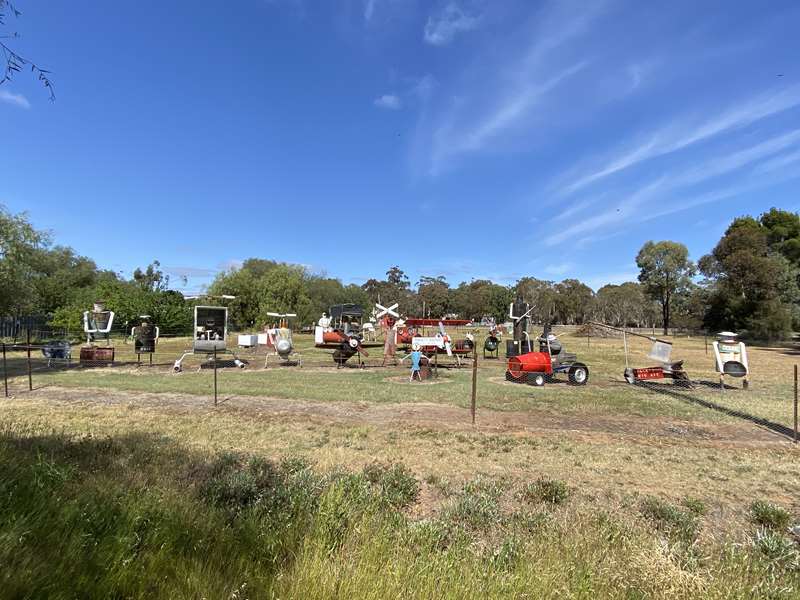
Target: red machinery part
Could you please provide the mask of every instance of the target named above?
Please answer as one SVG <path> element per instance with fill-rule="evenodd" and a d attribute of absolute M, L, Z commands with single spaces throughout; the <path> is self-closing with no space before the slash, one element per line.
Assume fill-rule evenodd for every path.
<path fill-rule="evenodd" d="M 664 371 L 662 367 L 648 367 L 646 368 L 634 368 L 633 371 L 634 378 L 638 380 L 664 379 Z"/>
<path fill-rule="evenodd" d="M 406 325 L 414 327 L 428 326 L 429 327 L 437 327 L 441 322 L 444 327 L 454 326 L 452 327 L 460 326 L 464 326 L 472 322 L 467 319 L 440 319 L 418 318 L 409 318 L 405 320 Z"/>
<path fill-rule="evenodd" d="M 346 336 L 339 332 L 335 331 L 328 332 L 323 332 L 323 343 L 340 343 L 346 340 Z"/>
<path fill-rule="evenodd" d="M 508 358 L 508 372 L 510 376 L 516 379 L 521 379 L 528 373 L 542 373 L 548 375 L 553 373 L 552 366 L 552 362 L 550 354 L 545 352 L 532 352 Z"/>

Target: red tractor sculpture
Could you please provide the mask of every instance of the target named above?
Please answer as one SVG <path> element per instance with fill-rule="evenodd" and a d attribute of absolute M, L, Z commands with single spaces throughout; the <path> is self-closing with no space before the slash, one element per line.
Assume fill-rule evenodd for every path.
<path fill-rule="evenodd" d="M 567 353 L 556 336 L 550 333 L 550 327 L 546 326 L 542 335 L 538 338 L 539 346 L 539 352 L 530 352 L 509 358 L 506 374 L 506 379 L 513 382 L 530 384 L 536 386 L 543 386 L 548 380 L 552 380 L 557 373 L 567 373 L 570 385 L 585 385 L 589 379 L 589 368 L 584 364 L 577 361 L 577 354 Z"/>

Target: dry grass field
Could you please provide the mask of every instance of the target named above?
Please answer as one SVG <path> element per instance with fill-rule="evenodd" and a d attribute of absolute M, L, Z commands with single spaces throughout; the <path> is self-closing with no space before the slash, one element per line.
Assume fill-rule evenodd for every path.
<path fill-rule="evenodd" d="M 74 477 L 171 496 L 184 485 L 194 490 L 196 481 L 185 482 L 187 464 L 210 464 L 232 455 L 241 478 L 253 456 L 277 465 L 300 460 L 308 472 L 328 479 L 291 548 L 285 549 L 268 577 L 259 578 L 257 567 L 240 557 L 213 576 L 171 581 L 167 589 L 178 596 L 283 597 L 469 597 L 475 595 L 537 597 L 800 597 L 800 557 L 782 519 L 773 524 L 763 513 L 783 515 L 794 524 L 800 516 L 800 448 L 791 443 L 793 367 L 799 353 L 791 347 L 750 347 L 751 387 L 743 391 L 739 379 L 722 391 L 703 338 L 674 337 L 673 359 L 681 359 L 696 385 L 688 390 L 663 381 L 633 387 L 621 379 L 625 361 L 621 339 L 578 338 L 565 329 L 561 339 L 591 370 L 589 385 L 578 387 L 559 382 L 536 388 L 504 381 L 504 360 L 479 360 L 476 425 L 469 416 L 471 369 L 442 368 L 434 382 L 408 384 L 406 367 L 380 367 L 380 347 L 371 351 L 367 368 L 336 368 L 327 352 L 313 349 L 309 337 L 296 336 L 304 367 L 263 367 L 263 357 L 251 356 L 248 368 L 218 371 L 219 403 L 213 405 L 213 374 L 191 357 L 180 375 L 170 369 L 186 340 L 163 340 L 154 367 L 123 363 L 111 368 L 47 368 L 38 360 L 29 393 L 24 356 L 9 354 L 11 397 L 0 402 L 0 419 L 5 435 L 4 460 L 41 469 L 42 457 Z M 417 490 L 389 510 L 365 508 L 353 517 L 352 488 L 340 489 L 342 473 L 356 474 L 368 498 L 408 485 Z M 130 596 L 147 595 L 134 575 L 123 569 L 101 589 Z M 73 448 L 104 441 L 116 447 L 107 465 L 92 472 L 91 460 Z M 340 515 L 343 540 L 331 546 L 317 529 L 328 509 Z M 646 339 L 631 341 L 630 366 L 648 366 Z M 144 444 L 156 458 L 141 464 L 135 459 Z M 12 556 L 5 530 L 0 558 Z M 118 361 L 126 363 L 125 347 L 119 342 Z M 217 510 L 200 494 L 203 510 Z M 258 547 L 258 534 L 253 539 L 242 548 Z M 22 576 L 6 583 L 25 586 Z M 63 459 L 53 448 L 70 449 Z"/>

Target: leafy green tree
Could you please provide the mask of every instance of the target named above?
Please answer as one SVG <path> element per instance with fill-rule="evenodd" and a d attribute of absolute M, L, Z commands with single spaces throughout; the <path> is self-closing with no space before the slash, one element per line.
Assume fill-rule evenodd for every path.
<path fill-rule="evenodd" d="M 700 260 L 700 270 L 707 277 L 706 285 L 709 290 L 709 305 L 705 318 L 706 327 L 718 329 L 727 328 L 736 330 L 745 329 L 753 338 L 778 339 L 786 336 L 791 329 L 792 309 L 800 298 L 797 268 L 778 248 L 770 245 L 781 244 L 774 231 L 752 217 L 742 217 L 734 220 L 711 253 Z"/>
<path fill-rule="evenodd" d="M 427 276 L 421 276 L 417 286 L 418 305 L 420 304 L 419 310 L 421 311 L 424 305 L 425 317 L 429 314 L 438 317 L 442 316 L 449 312 L 451 308 L 450 303 L 450 288 L 444 276 L 433 277 Z"/>
<path fill-rule="evenodd" d="M 636 259 L 637 265 L 640 269 L 639 280 L 644 286 L 645 292 L 658 303 L 661 309 L 663 330 L 666 336 L 670 325 L 671 312 L 677 297 L 688 294 L 692 283 L 692 278 L 696 271 L 695 265 L 689 260 L 687 247 L 677 242 L 667 241 L 654 242 L 649 240 L 640 250 Z"/>
<path fill-rule="evenodd" d="M 468 283 L 463 282 L 453 291 L 452 300 L 452 308 L 463 318 L 478 320 L 485 316 L 493 317 L 497 322 L 502 322 L 507 314 L 508 306 L 512 298 L 512 293 L 509 288 L 494 283 L 489 280 L 474 280 Z"/>
<path fill-rule="evenodd" d="M 586 285 L 575 279 L 567 279 L 554 285 L 555 297 L 555 311 L 558 321 L 565 324 L 582 324 L 591 310 L 594 298 L 594 292 Z"/>
<path fill-rule="evenodd" d="M 531 320 L 535 322 L 543 323 L 552 322 L 556 316 L 557 294 L 554 282 L 550 281 L 541 280 L 531 277 L 525 277 L 517 281 L 513 289 L 515 297 L 520 297 L 533 307 L 530 314 Z"/>
<path fill-rule="evenodd" d="M 599 289 L 596 295 L 594 306 L 595 318 L 614 326 L 621 327 L 640 327 L 653 325 L 658 315 L 653 302 L 645 293 L 642 285 L 634 282 L 626 282 L 618 285 L 609 284 Z"/>
<path fill-rule="evenodd" d="M 163 273 L 160 269 L 160 262 L 155 260 L 143 270 L 137 267 L 133 273 L 133 281 L 144 289 L 156 291 L 163 291 L 168 289 L 169 285 L 169 276 Z"/>
<path fill-rule="evenodd" d="M 767 213 L 762 214 L 759 220 L 761 224 L 767 230 L 767 240 L 769 247 L 782 255 L 796 266 L 800 264 L 800 217 L 798 213 L 786 211 L 775 208 L 771 208 Z"/>
<path fill-rule="evenodd" d="M 24 213 L 15 215 L 8 212 L 4 207 L 0 205 L 0 314 L 19 315 L 36 309 L 36 292 L 35 287 L 36 259 L 40 249 L 50 242 L 48 234 L 35 230 Z"/>

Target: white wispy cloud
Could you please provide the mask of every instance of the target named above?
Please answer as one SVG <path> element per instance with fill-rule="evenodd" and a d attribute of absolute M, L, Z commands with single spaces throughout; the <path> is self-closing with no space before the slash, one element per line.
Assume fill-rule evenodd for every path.
<path fill-rule="evenodd" d="M 374 105 L 380 108 L 395 110 L 402 108 L 402 102 L 399 96 L 392 94 L 385 94 L 373 100 Z"/>
<path fill-rule="evenodd" d="M 28 109 L 31 107 L 30 103 L 24 95 L 12 93 L 7 90 L 0 90 L 0 101 L 11 105 L 26 109 Z"/>
<path fill-rule="evenodd" d="M 454 152 L 480 149 L 490 138 L 506 129 L 519 119 L 535 105 L 537 101 L 551 91 L 567 78 L 571 77 L 580 71 L 586 66 L 587 62 L 581 62 L 570 66 L 555 74 L 546 81 L 530 83 L 517 91 L 507 102 L 502 103 L 493 110 L 464 137 L 460 146 L 450 146 L 449 151 Z"/>
<path fill-rule="evenodd" d="M 672 181 L 672 186 L 675 187 L 692 185 L 742 168 L 757 161 L 775 154 L 800 142 L 800 129 L 796 129 L 785 134 L 768 139 L 745 149 L 708 160 L 699 166 L 689 170 Z"/>
<path fill-rule="evenodd" d="M 364 20 L 368 22 L 371 20 L 374 13 L 377 0 L 365 0 L 364 5 Z"/>
<path fill-rule="evenodd" d="M 548 274 L 558 276 L 562 276 L 572 270 L 574 266 L 571 262 L 564 262 L 560 263 L 551 264 L 547 265 L 544 270 Z"/>
<path fill-rule="evenodd" d="M 800 86 L 794 86 L 754 97 L 724 111 L 720 115 L 697 122 L 674 121 L 644 136 L 638 143 L 630 144 L 616 152 L 601 165 L 581 171 L 572 170 L 558 179 L 561 184 L 566 180 L 571 181 L 562 187 L 564 193 L 572 193 L 594 182 L 650 159 L 677 151 L 719 135 L 745 126 L 800 105 Z"/>
<path fill-rule="evenodd" d="M 553 246 L 568 240 L 577 245 L 583 247 L 591 243 L 617 235 L 635 224 L 647 222 L 698 207 L 734 197 L 800 177 L 800 172 L 790 168 L 780 171 L 779 167 L 791 166 L 792 160 L 779 165 L 776 157 L 776 166 L 769 177 L 758 177 L 755 169 L 736 184 L 702 193 L 693 194 L 684 192 L 676 193 L 676 190 L 686 189 L 686 185 L 698 182 L 693 174 L 702 172 L 702 167 L 688 174 L 665 176 L 636 192 L 618 204 L 609 206 L 603 211 L 590 218 L 557 232 L 544 240 L 547 246 Z M 737 161 L 732 159 L 727 166 L 733 169 Z M 749 149 L 739 154 L 743 157 L 747 152 L 756 153 Z M 793 153 L 782 156 L 789 157 L 799 153 Z M 769 147 L 767 142 L 762 147 Z"/>
<path fill-rule="evenodd" d="M 445 5 L 439 12 L 429 17 L 424 29 L 424 40 L 431 45 L 442 46 L 449 44 L 458 34 L 470 31 L 478 27 L 480 20 L 480 16 L 468 13 L 453 1 Z"/>
<path fill-rule="evenodd" d="M 597 213 L 590 217 L 583 219 L 568 227 L 560 230 L 545 238 L 544 243 L 548 246 L 556 245 L 566 240 L 571 239 L 583 234 L 588 234 L 600 229 L 616 224 L 623 224 L 629 222 L 649 200 L 652 200 L 665 184 L 665 178 L 662 177 L 637 191 L 621 201 L 608 206 L 605 211 Z"/>
<path fill-rule="evenodd" d="M 552 99 L 558 90 L 587 68 L 591 54 L 570 46 L 582 35 L 588 32 L 592 24 L 604 11 L 604 4 L 599 2 L 588 8 L 579 10 L 575 3 L 547 3 L 536 15 L 536 19 L 516 30 L 502 53 L 489 52 L 494 58 L 489 61 L 480 60 L 455 89 L 448 90 L 449 97 L 427 121 L 429 149 L 427 171 L 429 175 L 439 175 L 457 156 L 488 150 L 522 137 L 524 132 L 545 119 L 545 110 L 559 110 Z M 475 77 L 474 72 L 489 76 Z"/>
<path fill-rule="evenodd" d="M 785 153 L 763 162 L 754 169 L 754 173 L 761 174 L 766 173 L 786 167 L 796 163 L 800 162 L 800 150 L 792 152 Z"/>

